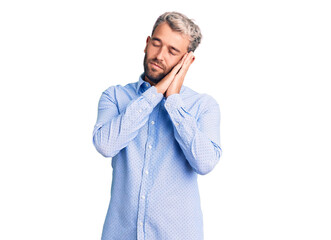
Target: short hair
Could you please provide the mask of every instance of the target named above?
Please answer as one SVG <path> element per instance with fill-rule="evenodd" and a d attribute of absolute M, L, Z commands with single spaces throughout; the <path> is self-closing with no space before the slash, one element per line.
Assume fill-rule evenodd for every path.
<path fill-rule="evenodd" d="M 194 52 L 200 43 L 202 38 L 202 35 L 199 26 L 194 23 L 192 19 L 190 19 L 186 16 L 185 15 L 178 12 L 165 12 L 164 14 L 160 15 L 153 26 L 152 35 L 157 27 L 159 25 L 164 22 L 168 23 L 168 24 L 172 30 L 176 31 L 188 36 L 190 43 L 188 47 L 188 52 L 192 51 Z"/>

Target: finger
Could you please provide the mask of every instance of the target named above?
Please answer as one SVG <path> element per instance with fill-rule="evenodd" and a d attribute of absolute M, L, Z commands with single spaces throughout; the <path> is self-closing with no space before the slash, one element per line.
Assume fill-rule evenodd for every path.
<path fill-rule="evenodd" d="M 194 57 L 193 52 L 192 52 L 188 53 L 188 54 L 182 66 L 181 71 L 186 72 L 187 72 L 187 71 L 189 67 L 192 63 L 194 61 Z"/>
<path fill-rule="evenodd" d="M 179 64 L 182 66 L 185 62 L 188 56 L 188 53 L 184 54 L 184 55 L 180 61 Z"/>
<path fill-rule="evenodd" d="M 187 52 L 182 58 L 173 68 L 171 72 L 173 74 L 177 74 L 180 69 L 181 69 L 188 55 Z"/>
<path fill-rule="evenodd" d="M 172 69 L 162 80 L 162 82 L 172 82 L 176 76 L 177 74 L 180 70 L 181 69 L 186 57 L 187 57 L 187 54 L 184 54 L 180 61 L 175 65 Z"/>
<path fill-rule="evenodd" d="M 181 82 L 183 81 L 190 66 L 194 60 L 192 59 L 194 59 L 193 52 L 191 52 L 187 54 L 184 60 L 184 62 L 178 73 L 177 73 L 175 77 L 176 81 L 181 81 Z"/>
<path fill-rule="evenodd" d="M 188 53 L 184 54 L 184 55 L 180 61 L 181 62 L 179 62 L 181 66 L 184 64 L 187 59 L 188 55 Z"/>
<path fill-rule="evenodd" d="M 193 62 L 195 57 L 194 56 L 192 51 L 190 51 L 187 55 L 187 56 L 184 62 L 185 65 L 190 64 Z"/>

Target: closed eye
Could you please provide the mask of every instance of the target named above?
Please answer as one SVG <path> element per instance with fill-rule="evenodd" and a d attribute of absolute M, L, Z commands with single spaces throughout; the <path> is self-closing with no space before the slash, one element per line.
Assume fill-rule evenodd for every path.
<path fill-rule="evenodd" d="M 169 51 L 171 55 L 175 55 L 173 56 L 177 55 L 177 53 L 172 51 Z"/>
<path fill-rule="evenodd" d="M 169 51 L 172 55 L 176 55 L 181 52 L 177 49 L 173 47 L 171 47 Z"/>
<path fill-rule="evenodd" d="M 152 39 L 152 45 L 156 47 L 159 47 L 161 44 L 160 40 L 156 39 Z"/>

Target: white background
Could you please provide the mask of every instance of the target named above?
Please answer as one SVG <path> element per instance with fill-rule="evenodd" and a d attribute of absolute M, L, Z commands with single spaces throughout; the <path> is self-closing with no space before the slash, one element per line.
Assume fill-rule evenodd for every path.
<path fill-rule="evenodd" d="M 157 17 L 165 11 L 179 11 L 194 19 L 201 28 L 204 39 L 195 54 L 196 60 L 190 69 L 184 83 L 198 92 L 211 94 L 219 103 L 221 110 L 221 145 L 224 151 L 220 162 L 211 173 L 199 177 L 199 182 L 206 240 L 331 239 L 331 173 L 331 113 L 330 74 L 331 60 L 330 7 L 327 1 L 299 1 L 289 0 L 267 1 L 192 1 L 76 1 L 72 0 L 44 1 L 7 1 L 0 2 L 0 109 L 1 113 L 0 190 L 0 239 L 66 240 L 78 239 L 83 240 L 100 239 L 103 224 L 110 197 L 111 173 L 111 159 L 104 158 L 93 148 L 92 132 L 97 116 L 97 104 L 102 92 L 111 85 L 135 82 L 142 72 L 145 42 Z"/>

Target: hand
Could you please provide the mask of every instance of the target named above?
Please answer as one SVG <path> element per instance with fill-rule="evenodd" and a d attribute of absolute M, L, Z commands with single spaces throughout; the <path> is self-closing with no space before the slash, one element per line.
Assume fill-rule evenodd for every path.
<path fill-rule="evenodd" d="M 180 75 L 184 74 L 183 78 L 185 75 L 188 69 L 188 65 L 186 71 L 182 71 L 182 67 L 189 53 L 186 53 L 182 58 L 173 68 L 160 82 L 155 85 L 155 88 L 156 86 L 158 92 L 163 94 L 166 95 L 166 92 L 169 87 L 174 80 L 178 73 L 179 75 L 180 71 L 182 73 Z M 193 53 L 191 51 L 191 55 L 193 56 Z M 194 56 L 193 59 L 191 63 L 189 65 L 193 62 L 194 58 Z M 170 92 L 172 92 L 171 90 Z M 183 83 L 183 80 L 182 81 Z M 181 85 L 180 86 L 181 88 Z"/>
<path fill-rule="evenodd" d="M 167 98 L 169 96 L 173 94 L 179 94 L 185 77 L 188 70 L 190 66 L 193 62 L 195 59 L 195 58 L 192 51 L 190 53 L 186 53 L 183 57 L 181 61 L 177 64 L 173 70 L 178 68 L 180 70 L 177 70 L 175 76 L 174 76 L 172 81 L 167 89 L 165 93 L 165 97 Z"/>

